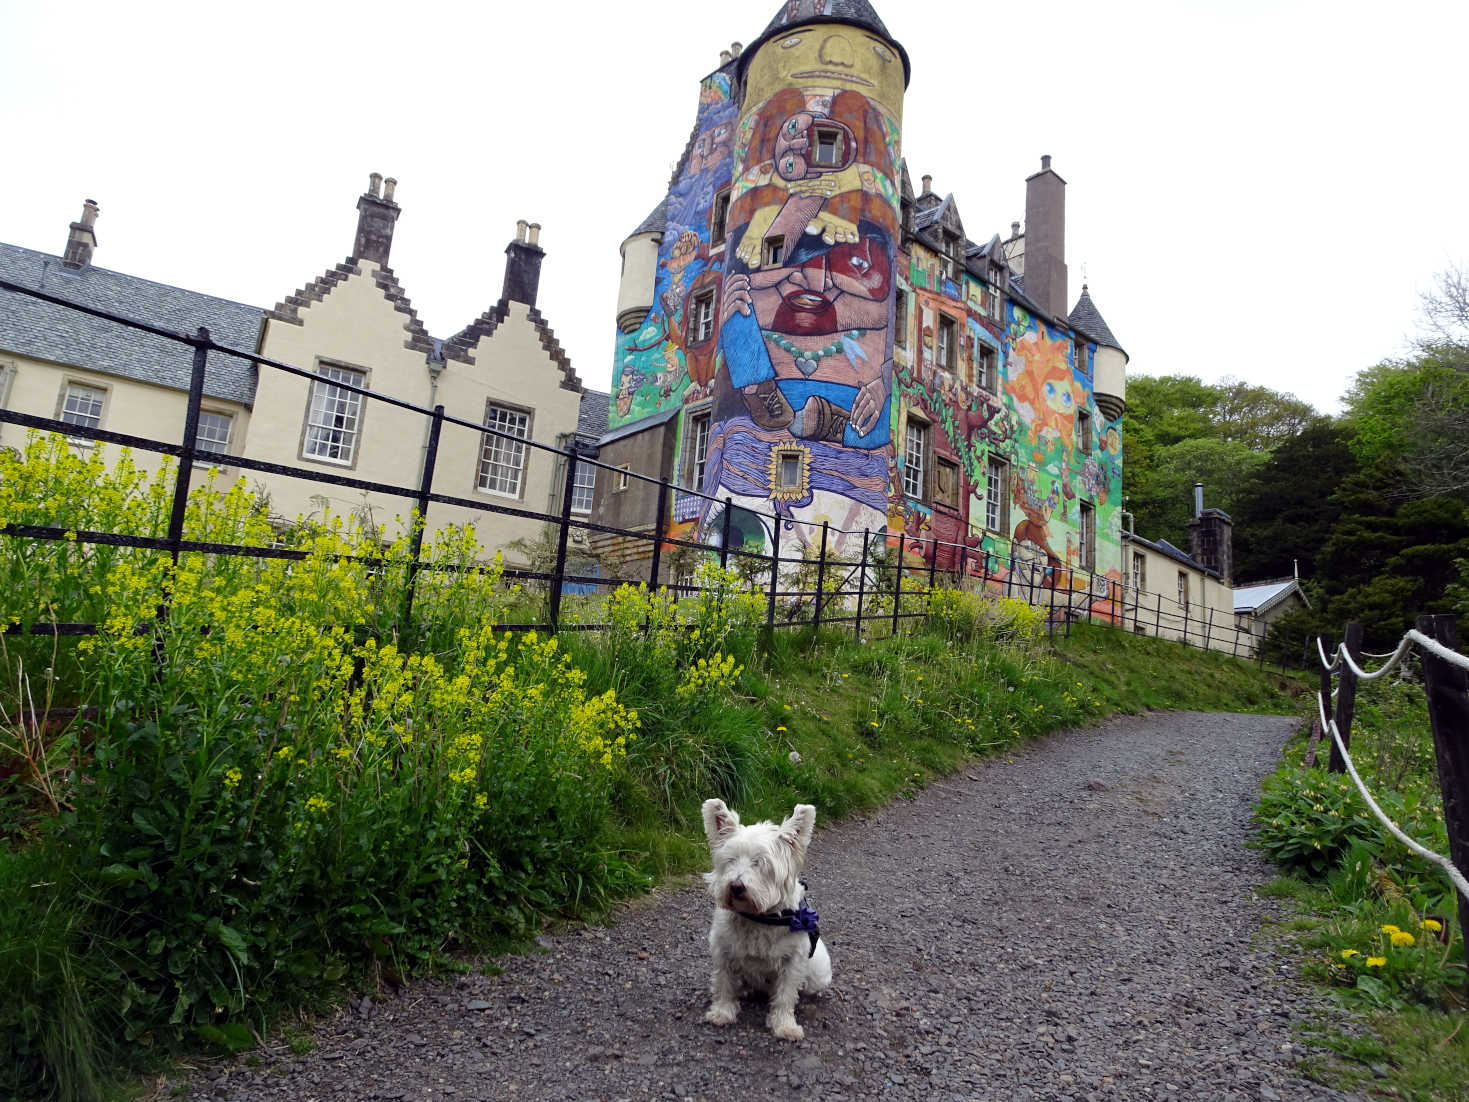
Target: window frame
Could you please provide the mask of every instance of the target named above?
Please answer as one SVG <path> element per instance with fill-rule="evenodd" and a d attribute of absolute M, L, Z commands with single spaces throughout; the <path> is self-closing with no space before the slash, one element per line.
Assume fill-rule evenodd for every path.
<path fill-rule="evenodd" d="M 1078 408 L 1076 412 L 1076 431 L 1078 439 L 1078 447 L 1083 455 L 1092 455 L 1094 448 L 1094 441 L 1093 420 L 1089 410 Z"/>
<path fill-rule="evenodd" d="M 1092 503 L 1082 500 L 1079 504 L 1078 531 L 1082 569 L 1095 574 L 1096 566 L 1096 508 Z"/>
<path fill-rule="evenodd" d="M 614 484 L 613 492 L 618 493 L 624 492 L 628 490 L 630 482 L 630 464 L 621 464 L 616 467 L 617 474 L 617 478 Z"/>
<path fill-rule="evenodd" d="M 590 515 L 593 510 L 596 480 L 598 469 L 594 463 L 582 456 L 578 455 L 573 480 L 571 500 L 569 507 L 571 513 L 579 515 Z M 577 504 L 585 492 L 585 507 Z M 584 481 L 584 475 L 590 475 L 589 481 Z"/>
<path fill-rule="evenodd" d="M 688 341 L 691 346 L 701 346 L 709 342 L 714 337 L 715 314 L 714 287 L 710 287 L 693 296 L 690 302 L 691 318 Z"/>
<path fill-rule="evenodd" d="M 1001 290 L 1001 282 L 997 268 L 991 268 L 991 278 L 987 281 L 988 299 L 986 311 L 988 317 L 995 321 L 1003 321 L 1003 294 Z"/>
<path fill-rule="evenodd" d="M 960 464 L 954 460 L 935 454 L 933 464 L 933 485 L 932 504 L 956 511 L 960 509 L 962 481 Z M 944 480 L 943 473 L 946 468 L 952 472 L 952 491 L 949 497 L 944 496 L 943 488 Z"/>
<path fill-rule="evenodd" d="M 993 454 L 988 457 L 986 465 L 986 526 L 989 530 L 1006 536 L 1009 530 L 1010 476 L 1011 463 L 1007 460 Z"/>
<path fill-rule="evenodd" d="M 904 443 L 904 460 L 902 478 L 904 495 L 918 501 L 928 501 L 927 483 L 930 466 L 928 452 L 931 446 L 931 426 L 927 421 L 910 414 L 905 424 Z M 913 463 L 915 434 L 917 434 L 917 463 Z"/>
<path fill-rule="evenodd" d="M 896 293 L 894 312 L 894 342 L 896 347 L 904 349 L 908 348 L 907 333 L 909 314 L 909 293 L 900 289 Z"/>
<path fill-rule="evenodd" d="M 762 266 L 766 268 L 783 267 L 784 263 L 786 243 L 785 235 L 772 235 L 764 239 L 762 243 Z"/>
<path fill-rule="evenodd" d="M 708 405 L 687 413 L 683 443 L 683 456 L 680 466 L 685 482 L 684 488 L 702 492 L 707 460 L 709 439 L 712 431 L 712 409 Z"/>
<path fill-rule="evenodd" d="M 800 491 L 804 484 L 802 468 L 803 452 L 795 448 L 776 448 L 773 462 L 775 471 L 774 484 L 775 491 L 788 493 Z M 784 477 L 786 462 L 794 464 L 794 478 L 788 482 Z"/>
<path fill-rule="evenodd" d="M 1190 607 L 1190 591 L 1189 576 L 1187 570 L 1178 570 L 1178 603 L 1183 610 L 1186 618 Z"/>
<path fill-rule="evenodd" d="M 732 189 L 727 186 L 716 193 L 711 209 L 710 220 L 710 247 L 724 243 L 727 238 L 728 230 L 728 216 L 730 205 Z"/>
<path fill-rule="evenodd" d="M 58 397 L 56 420 L 82 428 L 93 429 L 100 429 L 105 419 L 111 387 L 91 381 L 68 376 L 63 378 L 62 384 Z M 91 391 L 99 395 L 94 422 L 68 419 L 67 403 L 74 388 Z M 68 443 L 80 447 L 92 447 L 98 442 L 90 437 L 76 437 L 68 436 Z"/>
<path fill-rule="evenodd" d="M 355 469 L 360 452 L 360 444 L 363 437 L 366 411 L 366 395 L 346 390 L 340 392 L 355 402 L 354 423 L 350 430 L 312 423 L 319 389 L 325 387 L 338 388 L 343 383 L 369 390 L 371 374 L 368 368 L 318 357 L 308 391 L 298 454 L 302 461 Z M 313 429 L 325 432 L 351 432 L 349 458 L 343 459 L 310 451 Z M 323 372 L 333 371 L 358 377 L 352 380 L 335 378 Z"/>
<path fill-rule="evenodd" d="M 941 313 L 937 320 L 937 327 L 935 333 L 935 358 L 938 365 L 948 371 L 953 372 L 957 361 L 957 326 L 955 320 Z"/>
<path fill-rule="evenodd" d="M 834 127 L 816 125 L 813 129 L 813 138 L 811 142 L 811 165 L 826 168 L 839 168 L 843 158 L 843 135 L 841 129 Z M 830 149 L 831 159 L 825 159 L 821 156 L 823 149 Z"/>
<path fill-rule="evenodd" d="M 1139 594 L 1146 591 L 1146 556 L 1143 552 L 1134 550 L 1132 554 L 1132 582 L 1134 590 Z"/>
<path fill-rule="evenodd" d="M 529 469 L 529 443 L 532 439 L 534 411 L 528 408 L 487 398 L 483 422 L 485 428 L 503 428 L 498 424 L 491 424 L 491 413 L 499 412 L 520 418 L 523 423 L 523 434 L 517 437 L 499 436 L 488 432 L 484 433 L 476 462 L 474 487 L 478 493 L 515 500 L 524 499 Z M 494 466 L 497 461 L 492 458 L 490 449 L 506 444 L 513 445 L 513 450 L 518 450 L 518 460 L 515 467 L 516 485 L 513 492 L 486 485 L 487 464 Z M 501 469 L 509 465 L 499 461 Z"/>
<path fill-rule="evenodd" d="M 991 394 L 998 394 L 998 352 L 985 342 L 975 339 L 975 365 L 976 383 L 982 389 Z"/>
<path fill-rule="evenodd" d="M 226 454 L 230 454 L 230 446 L 234 441 L 233 429 L 235 417 L 234 413 L 216 408 L 200 408 L 199 413 L 199 420 L 196 427 L 194 443 L 195 448 Z M 200 430 L 203 426 L 205 417 L 212 417 L 223 418 L 226 423 L 226 433 L 223 446 L 219 447 L 201 445 L 200 438 Z M 213 463 L 196 461 L 195 468 L 206 469 Z"/>

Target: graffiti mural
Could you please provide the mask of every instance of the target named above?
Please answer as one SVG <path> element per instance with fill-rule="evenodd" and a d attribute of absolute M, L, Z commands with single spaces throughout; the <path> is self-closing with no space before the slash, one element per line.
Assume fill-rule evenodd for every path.
<path fill-rule="evenodd" d="M 886 527 L 892 457 L 893 313 L 898 216 L 897 170 L 903 70 L 890 45 L 857 27 L 796 24 L 763 44 L 750 62 L 735 147 L 729 234 L 719 312 L 714 430 L 705 477 L 705 492 L 758 508 L 830 523 L 848 531 Z"/>

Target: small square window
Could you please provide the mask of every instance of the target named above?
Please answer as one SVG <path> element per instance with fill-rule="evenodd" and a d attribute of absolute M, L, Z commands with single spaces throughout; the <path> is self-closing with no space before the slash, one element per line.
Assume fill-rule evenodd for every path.
<path fill-rule="evenodd" d="M 101 388 L 75 383 L 68 383 L 64 389 L 59 419 L 65 423 L 93 429 L 99 428 L 105 403 L 106 391 Z M 79 437 L 69 440 L 73 444 L 89 448 L 96 442 L 90 438 Z"/>
<path fill-rule="evenodd" d="M 812 163 L 823 166 L 835 166 L 839 164 L 841 159 L 841 133 L 835 129 L 817 128 L 815 132 Z"/>
<path fill-rule="evenodd" d="M 617 468 L 617 476 L 614 488 L 616 492 L 626 491 L 629 486 L 629 465 L 622 465 Z"/>
<path fill-rule="evenodd" d="M 195 438 L 195 447 L 201 450 L 223 453 L 227 453 L 229 449 L 233 417 L 229 414 L 200 410 Z"/>
<path fill-rule="evenodd" d="M 781 236 L 766 237 L 763 245 L 762 266 L 768 268 L 779 267 L 783 265 L 785 254 L 785 238 Z"/>
<path fill-rule="evenodd" d="M 718 193 L 715 197 L 711 214 L 710 245 L 716 245 L 723 243 L 727 234 L 728 215 L 730 203 L 730 190 L 726 188 Z"/>
<path fill-rule="evenodd" d="M 802 473 L 803 453 L 795 450 L 778 451 L 776 458 L 776 491 L 801 491 L 803 482 Z"/>

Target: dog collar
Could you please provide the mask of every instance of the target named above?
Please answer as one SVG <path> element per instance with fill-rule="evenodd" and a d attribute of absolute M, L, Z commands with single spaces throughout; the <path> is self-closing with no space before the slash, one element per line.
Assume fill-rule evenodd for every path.
<path fill-rule="evenodd" d="M 741 911 L 735 912 L 749 920 L 763 925 L 784 927 L 794 933 L 806 933 L 810 941 L 810 948 L 808 958 L 812 957 L 820 937 L 819 916 L 808 904 L 804 897 L 797 909 L 784 908 L 777 913 L 752 914 Z"/>

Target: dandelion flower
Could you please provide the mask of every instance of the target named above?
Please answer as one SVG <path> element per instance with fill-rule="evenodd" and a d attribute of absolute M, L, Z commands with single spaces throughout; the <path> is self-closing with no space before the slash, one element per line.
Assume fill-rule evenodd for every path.
<path fill-rule="evenodd" d="M 1341 954 L 1340 954 L 1343 960 L 1347 960 L 1360 955 L 1358 950 L 1352 948 L 1342 949 Z"/>
<path fill-rule="evenodd" d="M 1380 926 L 1380 932 L 1391 935 L 1400 932 L 1400 928 L 1393 924 L 1385 924 Z"/>
<path fill-rule="evenodd" d="M 1425 918 L 1420 923 L 1420 928 L 1428 932 L 1437 933 L 1443 929 L 1442 924 L 1437 920 L 1430 918 Z"/>
<path fill-rule="evenodd" d="M 1386 963 L 1386 958 L 1381 956 L 1367 957 L 1365 963 L 1367 967 L 1383 967 Z"/>
<path fill-rule="evenodd" d="M 784 726 L 778 726 L 776 729 L 777 733 L 787 732 L 787 728 Z"/>
<path fill-rule="evenodd" d="M 1390 941 L 1393 946 L 1404 947 L 1414 945 L 1416 940 L 1414 935 L 1408 932 L 1399 930 L 1390 935 Z"/>

